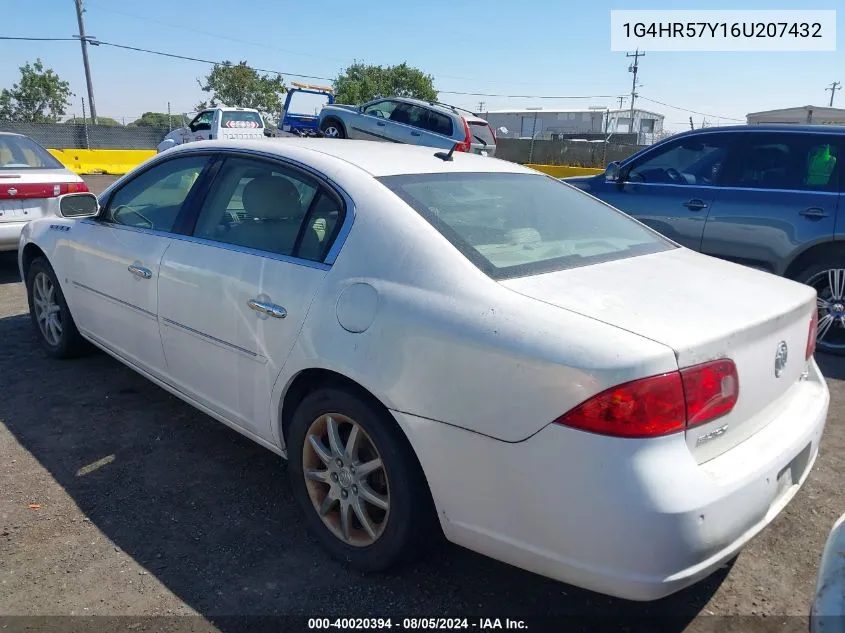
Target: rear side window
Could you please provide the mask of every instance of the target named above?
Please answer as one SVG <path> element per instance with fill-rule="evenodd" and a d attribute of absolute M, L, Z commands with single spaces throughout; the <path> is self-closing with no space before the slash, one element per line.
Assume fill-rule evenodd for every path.
<path fill-rule="evenodd" d="M 10 135 L 0 135 L 0 170 L 39 169 L 64 169 L 63 165 L 43 148 L 27 137 Z"/>
<path fill-rule="evenodd" d="M 260 116 L 257 112 L 229 111 L 222 114 L 221 124 L 223 128 L 264 128 L 263 122 Z"/>
<path fill-rule="evenodd" d="M 771 133 L 750 133 L 745 135 L 727 169 L 725 185 L 734 187 L 768 189 L 781 189 L 835 192 L 839 190 L 840 174 L 842 170 L 842 143 L 838 138 L 821 134 Z"/>
<path fill-rule="evenodd" d="M 451 137 L 453 133 L 453 124 L 451 118 L 441 113 L 434 111 L 429 111 L 429 114 L 427 122 L 427 129 L 437 134 Z"/>
<path fill-rule="evenodd" d="M 481 270 L 494 279 L 518 277 L 615 260 L 672 249 L 675 245 L 622 213 L 567 184 L 543 175 L 482 173 L 433 173 L 381 177 L 380 181 L 419 213 Z"/>
<path fill-rule="evenodd" d="M 485 145 L 495 145 L 496 141 L 490 128 L 486 122 L 480 121 L 472 121 L 468 121 L 469 128 L 473 143 L 481 143 Z"/>

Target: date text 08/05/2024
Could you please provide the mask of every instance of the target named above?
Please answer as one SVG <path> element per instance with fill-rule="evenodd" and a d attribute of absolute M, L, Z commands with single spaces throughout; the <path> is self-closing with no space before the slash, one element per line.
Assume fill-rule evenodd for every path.
<path fill-rule="evenodd" d="M 528 630 L 525 620 L 505 618 L 363 618 L 308 618 L 308 630 L 388 630 L 392 629 L 407 630 L 473 630 L 478 631 L 515 630 Z"/>

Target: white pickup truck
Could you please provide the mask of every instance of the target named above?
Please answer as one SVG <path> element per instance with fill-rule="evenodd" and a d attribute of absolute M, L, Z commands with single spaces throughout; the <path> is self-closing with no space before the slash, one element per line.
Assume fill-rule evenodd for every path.
<path fill-rule="evenodd" d="M 265 135 L 265 126 L 261 115 L 256 109 L 219 106 L 201 111 L 191 122 L 188 126 L 174 130 L 167 135 L 157 147 L 159 153 L 180 144 L 197 141 L 215 139 L 263 139 Z"/>

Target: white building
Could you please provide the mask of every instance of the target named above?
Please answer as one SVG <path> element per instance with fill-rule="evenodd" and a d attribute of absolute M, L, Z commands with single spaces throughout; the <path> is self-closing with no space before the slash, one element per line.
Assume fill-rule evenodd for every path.
<path fill-rule="evenodd" d="M 824 124 L 845 125 L 845 109 L 808 105 L 806 106 L 780 109 L 747 114 L 747 125 L 768 124 Z"/>
<path fill-rule="evenodd" d="M 610 109 L 603 107 L 591 107 L 587 109 L 551 109 L 537 108 L 494 110 L 481 114 L 495 130 L 504 127 L 508 129 L 508 134 L 496 133 L 507 138 L 527 138 L 550 139 L 562 136 L 569 138 L 581 134 L 588 138 L 592 136 L 602 138 L 608 134 L 624 134 L 637 133 L 638 144 L 645 145 L 650 144 L 659 138 L 663 132 L 664 115 L 640 109 L 634 109 L 634 126 L 631 130 L 631 109 Z"/>

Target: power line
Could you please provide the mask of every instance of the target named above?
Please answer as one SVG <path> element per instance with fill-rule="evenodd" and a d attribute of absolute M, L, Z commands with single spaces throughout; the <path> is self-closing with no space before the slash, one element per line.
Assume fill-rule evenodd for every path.
<path fill-rule="evenodd" d="M 676 106 L 660 101 L 642 96 L 638 97 L 644 100 L 677 110 L 690 113 L 696 114 L 707 117 L 727 120 L 744 122 L 744 120 L 720 115 L 709 114 L 689 109 Z"/>

